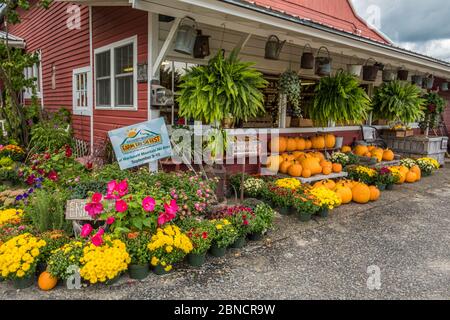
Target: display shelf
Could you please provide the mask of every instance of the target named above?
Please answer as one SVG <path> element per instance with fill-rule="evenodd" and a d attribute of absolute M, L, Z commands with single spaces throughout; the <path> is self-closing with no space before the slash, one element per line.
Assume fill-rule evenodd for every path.
<path fill-rule="evenodd" d="M 331 179 L 335 179 L 344 178 L 348 176 L 348 172 L 341 172 L 339 173 L 334 173 L 327 175 L 316 175 L 309 178 L 297 177 L 292 177 L 288 175 L 284 174 L 278 174 L 279 177 L 284 178 L 294 178 L 298 180 L 303 184 L 308 183 L 313 183 L 319 181 Z"/>

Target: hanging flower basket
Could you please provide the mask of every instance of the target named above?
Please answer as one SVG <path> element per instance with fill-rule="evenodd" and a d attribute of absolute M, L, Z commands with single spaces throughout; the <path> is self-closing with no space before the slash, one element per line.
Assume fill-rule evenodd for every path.
<path fill-rule="evenodd" d="M 319 76 L 329 76 L 331 73 L 331 64 L 332 60 L 330 56 L 330 54 L 327 48 L 323 46 L 324 47 L 320 47 L 318 51 L 317 56 L 315 59 L 315 74 Z M 321 57 L 319 56 L 322 49 L 326 51 L 327 55 L 326 57 Z"/>
<path fill-rule="evenodd" d="M 374 82 L 376 79 L 378 74 L 379 68 L 376 64 L 376 62 L 373 58 L 369 58 L 363 67 L 363 80 L 365 81 L 369 81 Z M 374 63 L 375 64 L 371 65 L 368 64 L 371 59 Z"/>
<path fill-rule="evenodd" d="M 309 70 L 314 69 L 314 54 L 313 54 L 311 46 L 307 43 L 304 47 L 303 52 L 301 58 L 301 68 L 303 69 L 307 69 Z M 306 52 L 307 48 L 309 48 L 309 52 Z"/>

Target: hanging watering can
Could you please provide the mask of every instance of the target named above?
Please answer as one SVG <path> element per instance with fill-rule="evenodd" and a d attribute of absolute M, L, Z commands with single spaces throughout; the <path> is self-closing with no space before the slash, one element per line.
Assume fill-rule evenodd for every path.
<path fill-rule="evenodd" d="M 311 70 L 309 69 L 314 69 L 314 54 L 313 54 L 311 46 L 308 44 L 307 43 L 304 47 L 303 52 L 301 58 L 301 68 Z M 307 47 L 309 47 L 310 52 L 306 52 Z"/>
<path fill-rule="evenodd" d="M 359 78 L 361 76 L 362 68 L 363 67 L 362 64 L 352 64 L 352 58 L 354 57 L 357 58 L 357 56 L 353 56 L 351 59 L 350 57 L 350 64 L 347 65 L 348 72 L 353 75 Z"/>
<path fill-rule="evenodd" d="M 369 58 L 363 67 L 363 80 L 366 81 L 370 81 L 372 82 L 376 80 L 378 74 L 379 68 L 376 61 L 373 58 Z M 374 65 L 368 65 L 368 63 L 371 59 L 372 60 L 374 61 Z"/>
<path fill-rule="evenodd" d="M 419 75 L 413 75 L 412 78 L 412 83 L 420 87 L 424 86 L 423 85 L 423 76 Z"/>
<path fill-rule="evenodd" d="M 406 70 L 402 68 L 398 70 L 397 76 L 398 80 L 405 81 L 409 80 L 408 79 L 408 77 L 409 73 L 408 70 Z"/>
<path fill-rule="evenodd" d="M 277 36 L 275 35 L 270 35 L 266 43 L 265 50 L 265 58 L 267 59 L 274 60 L 278 60 L 282 49 L 286 42 L 285 40 L 281 42 Z"/>
<path fill-rule="evenodd" d="M 324 47 L 320 47 L 317 53 L 317 55 L 315 59 L 315 74 L 319 76 L 329 76 L 331 73 L 331 64 L 332 60 L 330 56 L 330 54 L 327 48 L 323 46 Z M 327 57 L 321 57 L 319 56 L 322 49 L 326 50 L 327 54 Z"/>
<path fill-rule="evenodd" d="M 202 59 L 210 55 L 210 51 L 209 40 L 210 36 L 206 35 L 202 35 L 202 31 L 201 30 L 197 30 L 197 35 L 193 51 L 194 58 L 197 58 Z"/>
<path fill-rule="evenodd" d="M 197 24 L 194 19 L 190 18 L 191 17 L 186 17 L 180 22 L 180 26 L 178 27 L 177 34 L 174 47 L 174 51 L 184 54 L 189 55 L 193 55 L 194 46 L 196 41 L 197 35 L 196 28 L 197 30 Z"/>
<path fill-rule="evenodd" d="M 423 84 L 423 88 L 426 89 L 431 90 L 433 88 L 434 84 L 434 76 L 432 75 L 427 76 L 429 77 L 424 78 Z"/>
<path fill-rule="evenodd" d="M 441 83 L 441 91 L 448 91 L 449 89 L 448 82 L 445 82 Z"/>
<path fill-rule="evenodd" d="M 385 68 L 382 73 L 382 80 L 385 82 L 390 82 L 396 80 L 397 74 L 396 70 L 390 69 Z M 387 65 L 391 66 L 390 64 Z"/>

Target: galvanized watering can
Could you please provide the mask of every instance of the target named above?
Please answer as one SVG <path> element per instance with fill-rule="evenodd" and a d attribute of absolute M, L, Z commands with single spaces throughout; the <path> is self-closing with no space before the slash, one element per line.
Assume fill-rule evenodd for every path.
<path fill-rule="evenodd" d="M 184 54 L 192 56 L 197 36 L 197 24 L 194 19 L 190 18 L 191 17 L 186 17 L 181 21 L 178 29 L 174 47 L 174 51 Z"/>
<path fill-rule="evenodd" d="M 265 50 L 265 58 L 267 59 L 274 60 L 278 60 L 282 49 L 286 42 L 285 40 L 281 42 L 277 36 L 275 35 L 270 35 L 266 43 Z"/>
<path fill-rule="evenodd" d="M 320 47 L 317 53 L 317 55 L 315 59 L 315 71 L 316 75 L 323 76 L 329 76 L 331 73 L 331 64 L 332 60 L 330 56 L 330 54 L 327 48 L 325 47 Z M 326 50 L 327 54 L 327 57 L 321 57 L 319 56 L 322 49 Z"/>
<path fill-rule="evenodd" d="M 396 70 L 385 68 L 382 73 L 382 79 L 384 82 L 388 82 L 396 80 L 397 74 Z M 388 65 L 392 67 L 389 63 Z"/>

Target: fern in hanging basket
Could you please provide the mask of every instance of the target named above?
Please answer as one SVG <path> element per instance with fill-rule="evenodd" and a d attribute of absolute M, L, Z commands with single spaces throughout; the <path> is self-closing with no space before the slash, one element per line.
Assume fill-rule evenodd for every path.
<path fill-rule="evenodd" d="M 372 105 L 375 118 L 380 119 L 385 119 L 391 122 L 400 122 L 404 124 L 412 123 L 424 117 L 424 108 L 425 100 L 421 98 L 422 90 L 417 86 L 407 82 L 396 80 L 382 84 L 376 91 L 372 101 Z"/>
<path fill-rule="evenodd" d="M 301 81 L 296 72 L 290 70 L 285 72 L 280 76 L 279 85 L 279 89 L 281 94 L 285 94 L 288 100 L 291 104 L 293 108 L 293 112 L 294 116 L 301 117 L 302 113 L 301 112 L 300 104 L 301 100 Z"/>
<path fill-rule="evenodd" d="M 359 81 L 355 76 L 343 71 L 338 71 L 336 75 L 322 78 L 316 87 L 315 92 L 315 98 L 314 102 L 310 108 L 309 112 L 310 118 L 320 125 L 326 126 L 328 121 L 343 122 L 359 121 L 367 118 L 370 107 L 370 99 L 366 92 L 359 85 Z"/>
<path fill-rule="evenodd" d="M 242 120 L 247 121 L 250 117 L 255 117 L 265 112 L 264 103 L 264 97 L 261 89 L 266 87 L 268 83 L 264 78 L 262 74 L 252 67 L 253 63 L 243 62 L 238 59 L 239 50 L 235 50 L 230 53 L 229 58 L 225 58 L 222 50 L 217 55 L 211 59 L 207 65 L 194 67 L 188 71 L 181 79 L 180 90 L 180 95 L 177 99 L 180 109 L 180 116 L 190 119 L 201 121 L 208 124 L 216 123 L 220 123 L 228 114 L 232 114 L 236 120 Z"/>

